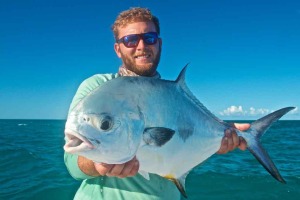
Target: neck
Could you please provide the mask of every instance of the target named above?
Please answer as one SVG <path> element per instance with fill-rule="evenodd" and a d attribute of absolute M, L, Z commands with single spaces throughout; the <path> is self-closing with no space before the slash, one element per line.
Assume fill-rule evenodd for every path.
<path fill-rule="evenodd" d="M 127 69 L 125 65 L 123 65 L 119 67 L 118 75 L 119 74 L 121 76 L 141 76 L 132 71 L 128 69 Z M 160 74 L 156 71 L 153 75 L 149 76 L 150 77 L 156 78 L 160 78 Z"/>

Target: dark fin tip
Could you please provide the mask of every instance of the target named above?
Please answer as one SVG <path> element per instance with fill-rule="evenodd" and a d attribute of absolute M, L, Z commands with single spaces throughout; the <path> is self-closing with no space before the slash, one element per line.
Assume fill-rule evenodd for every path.
<path fill-rule="evenodd" d="M 177 83 L 180 83 L 178 82 L 183 81 L 184 83 L 185 79 L 185 75 L 187 68 L 189 64 L 188 62 L 181 71 L 176 80 Z"/>
<path fill-rule="evenodd" d="M 163 127 L 149 127 L 151 128 L 147 128 L 144 130 L 143 139 L 144 140 L 146 144 L 151 145 L 157 146 L 161 146 L 168 142 L 173 136 L 175 133 L 175 131 L 171 129 Z"/>
<path fill-rule="evenodd" d="M 182 195 L 183 197 L 188 198 L 186 192 L 184 188 L 178 180 L 174 178 L 169 178 L 169 181 L 170 179 L 173 183 L 174 181 L 174 183 Z"/>
<path fill-rule="evenodd" d="M 292 110 L 296 107 L 286 107 L 273 112 L 259 119 L 251 124 L 251 128 L 249 129 L 252 129 L 251 133 L 255 138 L 252 142 L 248 144 L 248 148 L 250 151 L 256 158 L 265 169 L 277 180 L 282 183 L 286 183 L 282 176 L 281 176 L 279 171 L 271 159 L 267 152 L 262 146 L 259 141 L 260 137 L 264 134 L 273 123 L 278 120 L 284 115 L 291 110 Z"/>

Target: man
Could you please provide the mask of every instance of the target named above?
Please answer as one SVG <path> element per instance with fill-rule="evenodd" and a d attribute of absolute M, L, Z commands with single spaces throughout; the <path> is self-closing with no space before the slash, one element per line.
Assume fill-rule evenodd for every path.
<path fill-rule="evenodd" d="M 75 199 L 113 199 L 146 199 L 171 199 L 173 200 L 181 198 L 178 190 L 172 182 L 164 178 L 154 174 L 150 174 L 150 180 L 147 180 L 137 173 L 139 168 L 139 161 L 135 158 L 123 164 L 115 164 L 96 163 L 83 157 L 65 153 L 65 163 L 71 175 L 76 179 L 83 179 L 83 182 L 76 194 Z M 103 83 L 119 76 L 146 76 L 156 78 L 160 78 L 157 68 L 161 54 L 162 40 L 159 36 L 160 32 L 159 21 L 148 9 L 140 8 L 133 8 L 119 14 L 113 26 L 113 30 L 116 41 L 114 48 L 117 55 L 123 63 L 117 74 L 100 74 L 90 77 L 81 84 L 70 106 L 70 110 L 76 106 L 79 101 L 92 91 Z M 226 130 L 220 149 L 217 153 L 226 153 L 237 147 L 243 150 L 246 148 L 246 143 L 243 139 L 238 137 L 236 133 L 231 130 Z M 241 130 L 245 130 L 249 128 L 249 124 L 235 124 L 235 126 Z"/>

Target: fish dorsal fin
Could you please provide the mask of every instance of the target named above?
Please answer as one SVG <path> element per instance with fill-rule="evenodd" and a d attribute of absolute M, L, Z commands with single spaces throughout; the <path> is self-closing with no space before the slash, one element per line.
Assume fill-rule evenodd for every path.
<path fill-rule="evenodd" d="M 187 63 L 183 69 L 181 71 L 178 77 L 175 82 L 178 84 L 178 85 L 184 92 L 199 108 L 205 112 L 203 113 L 205 113 L 210 116 L 214 119 L 220 123 L 225 124 L 223 125 L 229 126 L 228 124 L 217 117 L 208 110 L 194 95 L 187 86 L 185 80 L 185 76 L 187 68 L 189 63 Z"/>
<path fill-rule="evenodd" d="M 189 64 L 188 62 L 181 71 L 176 80 L 176 82 L 180 85 L 186 85 L 185 80 L 185 75 L 187 68 Z"/>

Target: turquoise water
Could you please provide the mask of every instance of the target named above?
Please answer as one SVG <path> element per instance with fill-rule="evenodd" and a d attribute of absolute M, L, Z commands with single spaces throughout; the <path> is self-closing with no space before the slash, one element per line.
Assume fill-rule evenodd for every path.
<path fill-rule="evenodd" d="M 193 170 L 187 177 L 186 188 L 189 199 L 195 200 L 200 199 L 286 199 L 298 199 L 300 195 L 300 121 L 279 121 L 271 127 L 266 135 L 262 138 L 262 142 L 288 184 L 282 184 L 274 180 L 254 158 L 247 150 L 243 152 L 239 150 L 223 155 L 215 155 Z M 64 143 L 63 136 L 64 125 L 65 121 L 61 120 L 0 120 L 0 154 L 1 158 L 0 167 L 0 199 L 41 199 L 45 200 L 49 199 L 64 200 L 72 199 L 80 183 L 70 177 L 63 163 L 63 151 L 62 147 Z"/>

